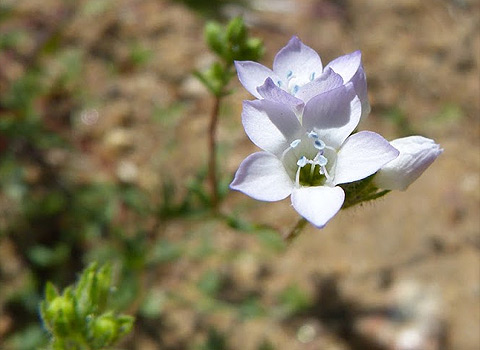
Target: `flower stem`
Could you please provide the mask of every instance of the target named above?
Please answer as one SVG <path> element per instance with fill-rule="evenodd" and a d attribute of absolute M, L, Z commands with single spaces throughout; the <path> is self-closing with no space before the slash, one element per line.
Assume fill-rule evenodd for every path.
<path fill-rule="evenodd" d="M 301 232 L 306 225 L 307 224 L 307 220 L 301 217 L 291 231 L 287 233 L 284 237 L 284 239 L 286 243 L 291 243 L 296 237 L 300 235 Z"/>
<path fill-rule="evenodd" d="M 214 99 L 214 104 L 213 109 L 211 115 L 209 129 L 209 153 L 208 180 L 210 184 L 211 190 L 211 205 L 213 210 L 216 211 L 218 206 L 218 192 L 217 181 L 216 148 L 216 133 L 218 121 L 219 108 L 221 99 L 221 97 L 216 95 Z"/>

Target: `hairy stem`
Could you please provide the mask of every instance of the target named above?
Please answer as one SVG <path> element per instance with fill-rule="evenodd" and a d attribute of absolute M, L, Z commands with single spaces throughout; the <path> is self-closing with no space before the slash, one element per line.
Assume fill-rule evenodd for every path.
<path fill-rule="evenodd" d="M 307 223 L 307 220 L 301 217 L 291 231 L 287 233 L 284 237 L 285 242 L 290 243 L 297 237 L 299 236 L 302 230 L 303 230 Z"/>
<path fill-rule="evenodd" d="M 221 98 L 220 96 L 215 96 L 213 109 L 211 115 L 209 129 L 209 159 L 208 180 L 210 184 L 212 197 L 211 196 L 211 201 L 212 209 L 216 212 L 218 205 L 218 196 L 217 175 L 216 152 L 216 133 L 218 121 L 218 117 Z"/>

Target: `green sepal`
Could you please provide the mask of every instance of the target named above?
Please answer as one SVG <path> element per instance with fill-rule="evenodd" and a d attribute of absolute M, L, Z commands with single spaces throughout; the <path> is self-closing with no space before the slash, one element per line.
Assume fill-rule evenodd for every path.
<path fill-rule="evenodd" d="M 46 283 L 45 290 L 45 298 L 47 303 L 51 303 L 55 298 L 59 296 L 59 294 L 57 290 L 54 285 L 50 282 L 49 281 Z"/>
<path fill-rule="evenodd" d="M 47 327 L 55 336 L 60 337 L 67 336 L 76 325 L 76 317 L 74 301 L 70 289 L 70 293 L 64 293 L 64 295 L 55 297 L 51 302 L 43 302 L 40 307 L 43 319 Z"/>
<path fill-rule="evenodd" d="M 86 268 L 82 274 L 78 283 L 76 286 L 75 291 L 76 309 L 78 314 L 82 317 L 95 312 L 97 307 L 92 292 L 95 276 L 95 271 L 97 267 L 96 263 L 92 263 Z"/>
<path fill-rule="evenodd" d="M 338 185 L 343 189 L 345 193 L 345 199 L 341 209 L 345 209 L 363 202 L 374 200 L 379 198 L 385 195 L 391 191 L 387 190 L 381 190 L 376 187 L 373 182 L 373 178 L 375 174 L 361 180 L 350 183 Z"/>
<path fill-rule="evenodd" d="M 119 331 L 119 336 L 122 337 L 127 334 L 130 333 L 133 327 L 135 319 L 134 317 L 127 315 L 119 315 L 121 316 L 117 316 L 118 327 Z"/>
<path fill-rule="evenodd" d="M 107 301 L 111 291 L 112 275 L 113 271 L 112 270 L 112 265 L 108 263 L 100 268 L 96 276 L 96 285 L 95 283 L 96 291 L 96 296 L 95 301 L 97 304 L 99 309 L 101 310 L 107 307 Z"/>

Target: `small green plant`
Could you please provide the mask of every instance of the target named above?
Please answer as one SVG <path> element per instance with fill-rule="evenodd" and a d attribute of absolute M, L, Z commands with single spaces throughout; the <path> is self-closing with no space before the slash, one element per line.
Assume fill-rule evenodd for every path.
<path fill-rule="evenodd" d="M 95 262 L 85 269 L 76 284 L 68 287 L 60 294 L 52 283 L 47 283 L 45 290 L 45 300 L 41 302 L 40 308 L 42 319 L 46 328 L 51 335 L 50 350 L 85 350 L 104 349 L 111 346 L 131 331 L 134 321 L 133 317 L 127 315 L 119 314 L 108 306 L 109 297 L 112 291 L 112 267 L 107 264 L 99 268 Z"/>
<path fill-rule="evenodd" d="M 194 74 L 200 81 L 211 93 L 214 97 L 214 106 L 211 114 L 209 130 L 209 170 L 208 177 L 212 193 L 211 206 L 215 211 L 218 204 L 219 196 L 217 176 L 216 155 L 216 132 L 220 105 L 222 98 L 230 93 L 227 87 L 231 79 L 235 74 L 234 65 L 234 60 L 258 60 L 263 56 L 264 48 L 262 41 L 257 38 L 253 38 L 249 37 L 247 28 L 242 18 L 238 17 L 233 19 L 224 27 L 218 23 L 212 21 L 207 23 L 205 27 L 205 39 L 210 49 L 219 58 L 206 71 L 202 72 L 195 71 Z"/>

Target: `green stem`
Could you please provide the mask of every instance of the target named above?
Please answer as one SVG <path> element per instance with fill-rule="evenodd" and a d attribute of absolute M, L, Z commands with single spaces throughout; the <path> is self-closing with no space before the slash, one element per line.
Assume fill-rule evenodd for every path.
<path fill-rule="evenodd" d="M 221 98 L 220 96 L 216 95 L 214 100 L 214 104 L 210 120 L 209 131 L 209 170 L 208 177 L 212 193 L 211 201 L 212 209 L 217 212 L 218 202 L 218 196 L 217 175 L 216 152 L 216 133 L 218 122 L 218 117 Z"/>
<path fill-rule="evenodd" d="M 308 221 L 306 219 L 302 218 L 301 217 L 291 231 L 287 233 L 284 237 L 285 242 L 289 244 L 297 237 L 298 237 L 306 225 Z"/>

